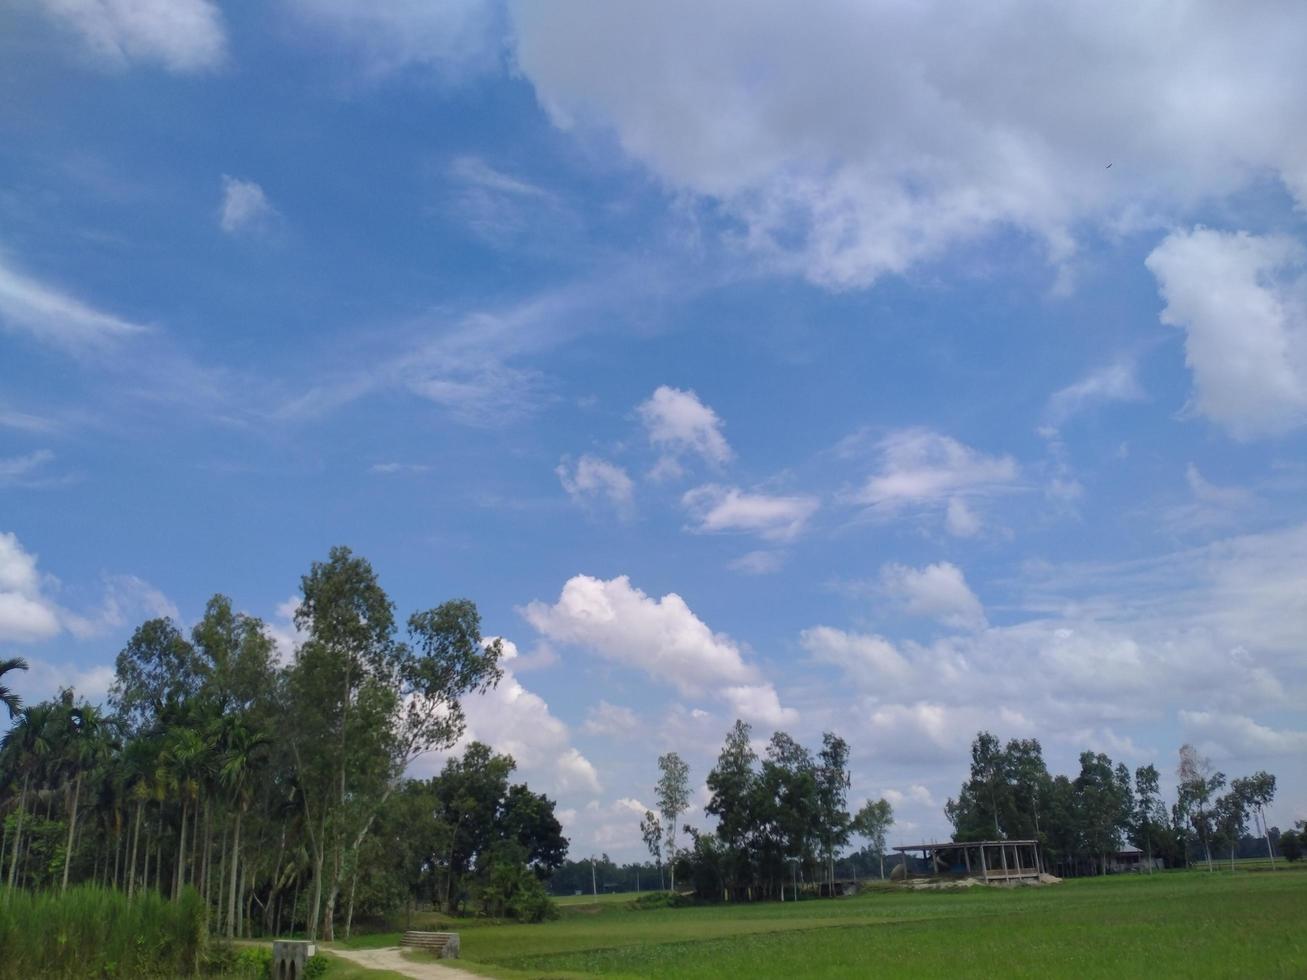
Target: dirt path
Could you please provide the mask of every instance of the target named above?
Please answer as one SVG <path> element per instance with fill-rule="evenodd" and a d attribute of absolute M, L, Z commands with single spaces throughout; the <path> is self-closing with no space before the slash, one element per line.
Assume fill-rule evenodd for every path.
<path fill-rule="evenodd" d="M 475 975 L 445 964 L 408 959 L 403 956 L 400 948 L 391 948 L 350 950 L 337 948 L 329 949 L 330 953 L 363 967 L 391 971 L 418 980 L 455 980 L 474 977 Z"/>

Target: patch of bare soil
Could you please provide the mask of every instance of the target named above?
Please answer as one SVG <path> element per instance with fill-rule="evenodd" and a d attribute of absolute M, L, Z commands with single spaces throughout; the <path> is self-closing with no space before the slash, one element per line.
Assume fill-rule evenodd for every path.
<path fill-rule="evenodd" d="M 426 962 L 405 957 L 399 947 L 377 949 L 351 950 L 336 948 L 329 950 L 330 954 L 367 968 L 392 971 L 415 980 L 454 980 L 476 976 L 458 968 L 435 962 Z"/>

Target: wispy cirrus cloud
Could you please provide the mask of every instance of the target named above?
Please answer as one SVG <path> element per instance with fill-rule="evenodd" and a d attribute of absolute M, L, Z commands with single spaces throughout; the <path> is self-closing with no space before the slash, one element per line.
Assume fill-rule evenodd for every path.
<path fill-rule="evenodd" d="M 148 332 L 149 328 L 92 306 L 64 290 L 24 273 L 0 254 L 0 324 L 11 331 L 24 334 L 40 342 L 74 354 L 90 354 L 125 340 Z"/>

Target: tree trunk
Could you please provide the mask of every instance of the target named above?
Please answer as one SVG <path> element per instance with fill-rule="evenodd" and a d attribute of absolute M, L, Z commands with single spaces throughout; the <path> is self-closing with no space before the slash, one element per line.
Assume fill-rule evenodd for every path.
<path fill-rule="evenodd" d="M 306 924 L 310 939 L 318 939 L 319 914 L 321 910 L 323 883 L 325 868 L 325 854 L 320 844 L 314 849 L 313 860 L 314 892 L 310 912 Z"/>
<path fill-rule="evenodd" d="M 1272 870 L 1276 870 L 1275 859 L 1272 845 L 1269 838 L 1269 830 L 1267 827 L 1264 814 L 1264 809 L 1259 805 L 1257 809 L 1261 821 L 1262 829 L 1267 848 Z"/>
<path fill-rule="evenodd" d="M 194 809 L 192 815 L 191 842 L 191 856 L 189 864 L 190 884 L 198 888 L 200 884 L 200 865 L 198 852 L 201 806 L 197 799 L 197 805 Z"/>
<path fill-rule="evenodd" d="M 26 806 L 26 797 L 30 775 L 30 773 L 25 773 L 20 797 L 19 806 L 8 881 L 8 885 L 11 890 L 16 887 L 22 829 Z"/>
<path fill-rule="evenodd" d="M 234 826 L 234 839 L 231 862 L 231 872 L 229 900 L 227 907 L 227 935 L 229 939 L 234 938 L 237 897 L 237 869 L 240 862 L 240 833 L 243 810 L 238 806 L 235 811 Z"/>
<path fill-rule="evenodd" d="M 65 850 L 65 855 L 61 887 L 61 893 L 66 892 L 72 856 L 74 836 L 76 826 L 82 774 L 79 770 L 75 779 L 70 814 L 69 832 Z"/>
<path fill-rule="evenodd" d="M 200 878 L 200 891 L 207 909 L 213 907 L 210 891 L 210 871 L 212 844 L 211 798 L 206 796 L 204 807 L 204 842 L 202 850 Z"/>
<path fill-rule="evenodd" d="M 144 862 L 144 866 L 141 877 L 141 891 L 143 892 L 148 888 L 150 864 L 150 842 L 147 830 L 147 836 L 145 845 Z M 133 870 L 133 882 L 134 880 L 134 868 Z M 139 822 L 138 824 L 138 832 L 139 830 Z"/>
<path fill-rule="evenodd" d="M 173 892 L 172 897 L 175 902 L 179 898 L 182 885 L 184 881 L 185 843 L 186 823 L 188 815 L 188 802 L 183 796 L 179 833 L 177 855 L 177 863 L 175 871 Z"/>
<path fill-rule="evenodd" d="M 156 848 L 155 875 L 156 875 L 155 890 L 162 896 L 163 833 L 163 814 L 161 805 L 157 829 Z"/>
<path fill-rule="evenodd" d="M 358 875 L 357 871 L 351 876 L 351 880 L 347 905 L 347 911 L 345 929 L 345 939 L 347 940 L 351 937 L 352 918 L 353 914 L 355 893 Z"/>

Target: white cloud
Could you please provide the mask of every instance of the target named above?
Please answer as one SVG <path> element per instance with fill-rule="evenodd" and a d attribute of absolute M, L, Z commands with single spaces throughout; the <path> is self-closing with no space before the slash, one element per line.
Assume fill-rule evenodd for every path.
<path fill-rule="evenodd" d="M 383 3 L 362 3 L 357 0 L 288 0 L 290 6 L 305 27 L 355 52 L 365 73 L 377 77 L 410 68 L 420 68 L 452 79 L 495 69 L 503 58 L 504 30 L 499 5 L 488 0 L 442 0 L 436 4 L 425 0 L 387 0 Z"/>
<path fill-rule="evenodd" d="M 0 643 L 33 643 L 49 639 L 65 631 L 80 639 L 95 637 L 127 625 L 132 618 L 170 617 L 180 619 L 176 606 L 160 591 L 138 577 L 131 575 L 103 575 L 101 582 L 103 594 L 98 607 L 81 613 L 64 608 L 50 595 L 61 587 L 57 579 L 38 572 L 36 555 L 26 551 L 14 533 L 0 532 Z"/>
<path fill-rule="evenodd" d="M 370 472 L 381 475 L 416 474 L 428 472 L 433 468 L 426 464 L 407 463 L 395 461 L 374 463 L 369 468 Z"/>
<path fill-rule="evenodd" d="M 772 574 L 779 571 L 783 567 L 785 560 L 785 552 L 773 550 L 755 550 L 746 553 L 728 563 L 728 568 L 745 574 L 756 575 Z"/>
<path fill-rule="evenodd" d="M 39 341 L 73 351 L 97 351 L 114 342 L 145 332 L 147 328 L 89 306 L 56 288 L 38 281 L 16 270 L 0 256 L 0 324 L 11 330 L 25 332 Z"/>
<path fill-rule="evenodd" d="M 951 247 L 1013 228 L 1041 239 L 1054 262 L 1074 254 L 1080 234 L 1096 228 L 1118 233 L 1157 224 L 1274 176 L 1307 205 L 1307 145 L 1295 96 L 1307 86 L 1307 72 L 1293 39 L 1307 33 L 1307 9 L 1275 3 L 1251 10 L 1207 4 L 1143 6 L 1119 0 L 1048 5 L 1029 0 L 1003 5 L 848 3 L 808 9 L 785 3 L 729 0 L 708 7 L 685 0 L 648 5 L 577 1 L 561 17 L 552 5 L 514 4 L 518 64 L 558 126 L 611 130 L 627 153 L 672 187 L 711 201 L 740 229 L 732 237 L 753 254 L 833 288 L 861 286 L 939 256 Z"/>
<path fill-rule="evenodd" d="M 662 385 L 644 402 L 637 406 L 637 411 L 646 428 L 650 442 L 665 454 L 654 473 L 655 477 L 675 477 L 681 472 L 677 460 L 682 454 L 692 453 L 715 465 L 725 464 L 734 455 L 722 432 L 723 423 L 714 410 L 702 402 L 694 391 L 686 391 Z"/>
<path fill-rule="evenodd" d="M 1098 405 L 1116 401 L 1135 401 L 1143 398 L 1143 391 L 1138 382 L 1135 365 L 1132 361 L 1122 360 L 1093 371 L 1080 380 L 1057 391 L 1049 399 L 1045 415 L 1051 425 L 1059 426 L 1072 417 Z"/>
<path fill-rule="evenodd" d="M 820 505 L 818 498 L 806 495 L 776 496 L 744 491 L 734 487 L 707 484 L 688 491 L 682 497 L 683 504 L 697 523 L 693 529 L 701 533 L 730 532 L 754 533 L 765 539 L 781 541 L 791 540 L 800 534 L 808 520 Z"/>
<path fill-rule="evenodd" d="M 296 625 L 295 616 L 299 608 L 301 600 L 299 596 L 293 595 L 276 606 L 274 620 L 265 623 L 265 630 L 274 642 L 278 661 L 283 665 L 291 664 L 300 645 L 308 639 L 307 630 Z"/>
<path fill-rule="evenodd" d="M 426 772 L 437 769 L 448 755 L 459 753 L 472 741 L 482 741 L 497 751 L 511 755 L 518 764 L 522 774 L 533 787 L 556 797 L 598 793 L 602 788 L 598 772 L 590 761 L 571 744 L 569 728 L 552 713 L 544 699 L 524 687 L 508 667 L 514 658 L 507 656 L 503 678 L 495 688 L 482 695 L 472 695 L 461 700 L 468 724 L 464 736 L 450 752 L 437 754 L 416 764 L 416 771 Z M 501 639 L 514 653 L 517 647 Z"/>
<path fill-rule="evenodd" d="M 891 433 L 878 441 L 879 469 L 852 498 L 855 502 L 868 506 L 873 512 L 888 516 L 904 511 L 944 511 L 946 528 L 956 536 L 972 536 L 980 530 L 980 519 L 971 506 L 970 500 L 1016 489 L 1019 468 L 1011 456 L 991 456 L 967 446 L 948 436 L 923 428 L 910 428 Z"/>
<path fill-rule="evenodd" d="M 454 158 L 449 167 L 449 175 L 459 181 L 493 191 L 517 197 L 535 198 L 548 197 L 548 193 L 541 188 L 529 182 L 501 171 L 491 166 L 479 157 L 466 155 Z"/>
<path fill-rule="evenodd" d="M 0 457 L 0 487 L 14 485 L 22 486 L 41 481 L 41 473 L 54 458 L 54 453 L 47 449 L 40 449 L 24 455 L 11 457 Z"/>
<path fill-rule="evenodd" d="M 278 217 L 278 213 L 268 200 L 262 187 L 256 182 L 239 179 L 224 174 L 222 178 L 223 196 L 218 215 L 219 224 L 222 230 L 230 235 L 255 232 L 268 229 Z"/>
<path fill-rule="evenodd" d="M 1196 740 L 1203 740 L 1205 749 L 1220 758 L 1278 756 L 1302 756 L 1307 750 L 1307 731 L 1279 730 L 1260 724 L 1243 715 L 1181 710 L 1178 717 L 1185 730 Z"/>
<path fill-rule="evenodd" d="M 626 737 L 635 733 L 639 726 L 639 721 L 631 709 L 601 701 L 590 709 L 582 729 L 588 735 L 615 737 Z"/>
<path fill-rule="evenodd" d="M 816 626 L 803 631 L 800 638 L 802 645 L 814 661 L 838 666 L 862 685 L 869 688 L 887 685 L 897 685 L 910 675 L 912 668 L 906 658 L 886 639 L 878 635 L 853 633 L 826 626 Z"/>
<path fill-rule="evenodd" d="M 175 604 L 162 592 L 142 579 L 133 575 L 102 575 L 103 596 L 99 608 L 82 615 L 64 609 L 61 614 L 63 625 L 75 636 L 83 639 L 99 636 L 130 625 L 135 625 L 134 621 L 149 618 L 169 618 L 180 622 L 180 614 Z"/>
<path fill-rule="evenodd" d="M 981 529 L 981 520 L 961 497 L 951 497 L 948 501 L 946 508 L 945 521 L 946 528 L 952 536 L 965 538 L 975 536 Z"/>
<path fill-rule="evenodd" d="M 799 714 L 794 709 L 782 707 L 777 692 L 771 683 L 750 685 L 729 686 L 721 690 L 721 694 L 735 716 L 751 723 L 768 726 L 792 725 L 798 722 Z"/>
<path fill-rule="evenodd" d="M 913 784 L 905 791 L 892 788 L 888 788 L 882 791 L 881 796 L 889 802 L 896 810 L 908 802 L 927 807 L 935 807 L 936 803 L 930 791 L 926 786 L 919 784 Z"/>
<path fill-rule="evenodd" d="M 579 574 L 567 581 L 557 602 L 553 606 L 535 600 L 523 612 L 528 622 L 549 640 L 577 645 L 612 661 L 647 672 L 651 676 L 686 693 L 696 693 L 708 687 L 753 683 L 756 672 L 745 664 L 740 648 L 728 635 L 714 633 L 675 592 L 655 599 L 631 585 L 626 575 L 607 581 Z"/>
<path fill-rule="evenodd" d="M 0 531 L 0 642 L 29 642 L 46 639 L 62 631 L 57 607 L 43 593 L 43 580 L 37 569 L 37 556 L 26 552 L 14 534 Z"/>
<path fill-rule="evenodd" d="M 115 677 L 113 666 L 105 664 L 86 666 L 67 663 L 58 663 L 39 658 L 28 657 L 29 670 L 6 675 L 6 681 L 23 699 L 24 703 L 31 704 L 54 697 L 61 689 L 70 688 L 79 696 L 94 704 L 104 702 Z"/>
<path fill-rule="evenodd" d="M 798 717 L 792 710 L 782 706 L 773 685 L 764 681 L 755 667 L 747 663 L 738 644 L 727 635 L 712 632 L 674 592 L 655 600 L 630 584 L 626 575 L 606 581 L 580 574 L 568 581 L 554 606 L 535 601 L 523 610 L 524 617 L 548 640 L 576 645 L 611 661 L 641 671 L 689 696 L 711 693 L 740 717 L 763 724 L 789 723 Z"/>
<path fill-rule="evenodd" d="M 1291 238 L 1220 232 L 1200 227 L 1188 232 L 1173 232 L 1147 257 L 1146 264 L 1156 278 L 1166 304 L 1161 321 L 1185 330 L 1186 361 L 1194 376 L 1194 409 L 1240 439 L 1283 434 L 1307 422 L 1307 250 Z"/>
<path fill-rule="evenodd" d="M 586 505 L 598 499 L 606 501 L 620 516 L 628 518 L 634 513 L 634 483 L 622 467 L 591 455 L 584 455 L 573 465 L 566 456 L 554 470 L 564 489 L 575 503 Z"/>
<path fill-rule="evenodd" d="M 918 569 L 898 564 L 887 564 L 881 568 L 881 584 L 887 593 L 902 601 L 904 609 L 908 614 L 933 618 L 948 626 L 963 629 L 981 629 L 987 625 L 982 605 L 968 585 L 961 570 L 950 562 L 941 562 Z"/>
<path fill-rule="evenodd" d="M 226 36 L 220 9 L 210 0 L 39 0 L 50 16 L 78 35 L 94 57 L 110 68 L 123 68 L 134 62 L 157 62 L 172 71 L 181 73 L 207 70 L 221 65 L 226 55 Z"/>

